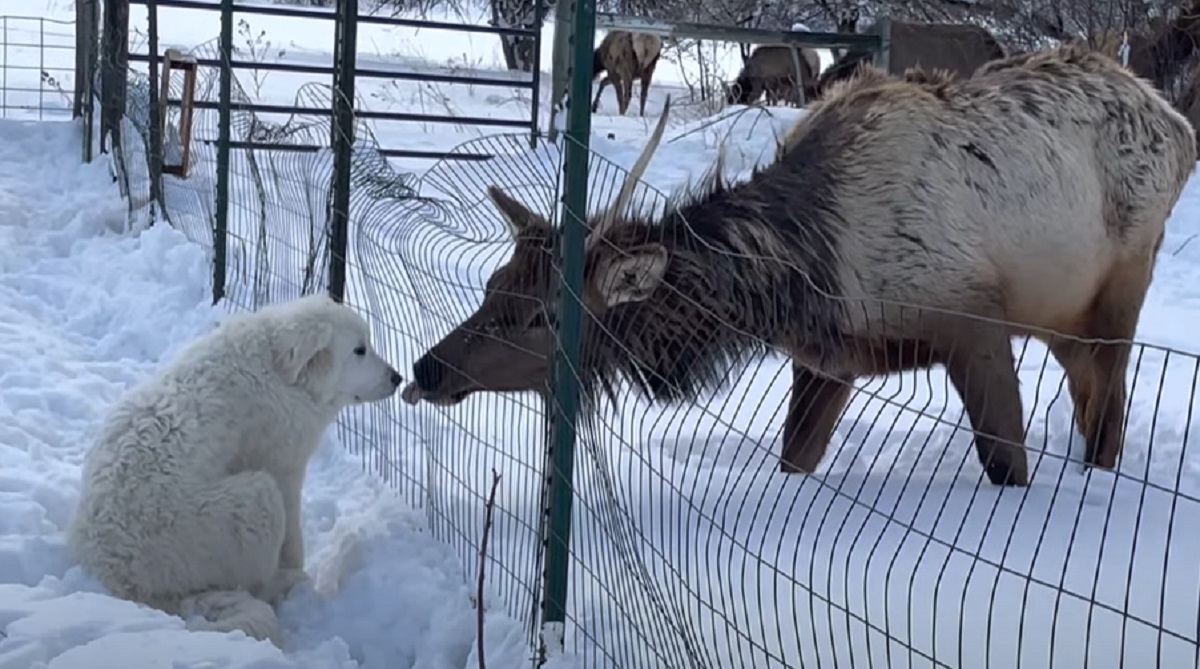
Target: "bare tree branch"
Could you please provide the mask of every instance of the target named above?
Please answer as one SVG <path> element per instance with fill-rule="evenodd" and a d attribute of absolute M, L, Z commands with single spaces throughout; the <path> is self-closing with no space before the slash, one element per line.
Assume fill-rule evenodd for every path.
<path fill-rule="evenodd" d="M 485 506 L 485 521 L 480 545 L 477 584 L 476 604 L 477 616 L 477 645 L 478 665 L 479 669 L 486 669 L 484 641 L 484 624 L 485 614 L 484 605 L 485 571 L 487 556 L 487 548 L 491 531 L 497 491 L 501 476 L 493 467 L 492 471 L 493 480 L 489 496 Z"/>

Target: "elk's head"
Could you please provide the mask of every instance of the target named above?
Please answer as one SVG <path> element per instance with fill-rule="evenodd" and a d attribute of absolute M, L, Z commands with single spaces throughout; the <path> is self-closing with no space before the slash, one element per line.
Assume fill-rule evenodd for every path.
<path fill-rule="evenodd" d="M 476 392 L 544 391 L 548 384 L 556 334 L 557 272 L 553 264 L 561 245 L 561 230 L 493 185 L 487 193 L 506 221 L 516 244 L 509 262 L 497 269 L 486 282 L 484 299 L 477 310 L 414 363 L 414 379 L 401 396 L 412 405 L 421 400 L 440 405 L 454 405 Z M 618 305 L 647 299 L 661 282 L 669 259 L 666 248 L 653 243 L 623 249 L 602 241 L 629 204 L 635 187 L 661 139 L 671 103 L 668 97 L 657 126 L 611 206 L 588 222 L 591 229 L 586 242 L 583 300 L 585 324 Z"/>

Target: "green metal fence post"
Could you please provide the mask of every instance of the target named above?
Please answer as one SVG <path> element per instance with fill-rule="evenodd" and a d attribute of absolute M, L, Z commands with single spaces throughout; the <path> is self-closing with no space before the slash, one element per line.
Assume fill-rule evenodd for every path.
<path fill-rule="evenodd" d="M 151 225 L 157 223 L 158 213 L 164 206 L 162 195 L 162 167 L 163 149 L 162 126 L 167 100 L 160 100 L 158 37 L 158 9 L 156 0 L 147 0 L 149 69 L 148 67 L 149 95 L 149 145 L 148 149 L 149 193 L 151 205 L 149 212 Z"/>
<path fill-rule="evenodd" d="M 565 625 L 573 499 L 573 474 L 579 394 L 576 371 L 579 367 L 581 325 L 583 314 L 581 301 L 584 269 L 590 126 L 591 71 L 595 24 L 595 0 L 575 0 L 571 39 L 573 55 L 568 99 L 561 223 L 563 231 L 558 335 L 554 361 L 551 401 L 547 401 L 547 410 L 556 409 L 551 418 L 553 439 L 549 445 L 546 466 L 547 481 L 545 541 L 546 551 L 543 584 L 541 658 L 545 659 L 548 639 L 562 639 Z"/>
<path fill-rule="evenodd" d="M 531 92 L 531 127 L 530 144 L 531 148 L 536 148 L 539 135 L 538 131 L 540 107 L 541 57 L 542 34 L 547 6 L 547 0 L 536 0 L 534 29 L 537 31 L 533 37 L 532 85 Z"/>
<path fill-rule="evenodd" d="M 74 117 L 82 116 L 83 144 L 83 161 L 90 163 L 94 158 L 94 108 L 96 94 L 97 52 L 99 37 L 99 17 L 97 0 L 76 0 L 77 16 L 75 98 L 73 108 Z"/>
<path fill-rule="evenodd" d="M 329 250 L 330 258 L 328 291 L 337 302 L 343 301 L 345 294 L 352 161 L 353 157 L 356 43 L 358 0 L 338 0 L 335 28 L 335 47 L 332 138 L 334 179 L 332 188 Z"/>
<path fill-rule="evenodd" d="M 890 71 L 890 57 L 892 20 L 885 15 L 877 23 L 877 31 L 880 39 L 877 53 L 876 66 L 886 71 Z"/>
<path fill-rule="evenodd" d="M 128 64 L 129 0 L 107 0 L 103 5 L 103 27 L 101 35 L 102 62 L 100 147 L 103 154 L 108 146 L 112 148 L 120 168 L 124 174 L 121 129 L 121 123 L 127 112 L 127 72 Z M 105 141 L 111 136 L 111 144 Z"/>
<path fill-rule="evenodd" d="M 552 48 L 551 81 L 549 102 L 551 106 L 548 124 L 548 138 L 551 143 L 558 143 L 558 131 L 557 116 L 563 105 L 569 88 L 569 75 L 572 70 L 573 55 L 570 50 L 570 44 L 574 6 L 569 0 L 559 0 L 554 21 L 555 29 Z"/>
<path fill-rule="evenodd" d="M 219 57 L 221 62 L 219 77 L 217 164 L 216 169 L 217 173 L 214 232 L 213 304 L 217 303 L 225 296 L 228 243 L 228 229 L 231 123 L 232 73 L 230 68 L 233 45 L 233 0 L 222 0 L 221 5 Z"/>

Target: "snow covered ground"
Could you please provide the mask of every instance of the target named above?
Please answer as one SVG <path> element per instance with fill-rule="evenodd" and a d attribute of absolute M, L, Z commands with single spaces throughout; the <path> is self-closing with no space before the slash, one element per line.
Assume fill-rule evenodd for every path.
<path fill-rule="evenodd" d="M 1039 345 L 1018 343 L 1029 432 L 1035 483 L 1028 491 L 982 487 L 958 401 L 939 371 L 863 383 L 818 477 L 779 477 L 775 442 L 789 378 L 782 360 L 768 359 L 703 408 L 667 410 L 630 403 L 592 439 L 602 457 L 579 456 L 568 645 L 605 667 L 703 666 L 909 666 L 1026 667 L 1196 666 L 1200 625 L 1200 464 L 1193 407 L 1200 367 L 1193 356 L 1149 348 L 1134 356 L 1129 437 L 1119 475 L 1083 472 L 1063 459 L 1082 451 L 1059 370 Z M 474 667 L 474 611 L 463 573 L 475 565 L 461 547 L 478 536 L 491 467 L 503 474 L 493 545 L 486 637 L 489 667 L 524 666 L 524 625 L 503 615 L 538 577 L 532 561 L 542 447 L 536 406 L 526 398 L 475 398 L 453 409 L 389 407 L 391 442 L 375 444 L 404 475 L 423 484 L 434 517 L 412 510 L 330 437 L 313 465 L 306 494 L 308 555 L 316 589 L 295 594 L 282 611 L 289 640 L 285 655 L 245 639 L 182 631 L 182 622 L 108 598 L 64 556 L 62 530 L 75 496 L 78 463 L 108 403 L 219 316 L 208 304 L 208 268 L 204 252 L 175 231 L 158 227 L 136 234 L 123 230 L 125 212 L 102 162 L 79 167 L 76 125 L 0 123 L 0 632 L 0 669 L 93 667 L 100 656 L 115 666 L 161 668 Z M 384 227 L 366 229 L 357 244 L 375 244 L 402 261 L 360 270 L 399 287 L 395 295 L 351 293 L 371 310 L 384 349 L 404 368 L 476 305 L 485 279 L 506 253 L 498 221 L 469 185 L 504 179 L 531 204 L 549 208 L 549 189 L 527 186 L 553 173 L 554 152 L 545 148 L 471 166 L 394 160 L 399 169 L 424 172 L 426 194 L 440 184 L 460 185 L 452 218 L 395 241 Z M 788 109 L 712 118 L 685 104 L 645 177 L 650 186 L 671 192 L 709 167 L 724 142 L 730 174 L 744 176 L 774 151 L 774 139 L 799 113 Z M 1148 344 L 1198 353 L 1200 298 L 1200 179 L 1193 180 L 1169 223 L 1156 278 L 1137 334 Z M 500 61 L 493 37 L 362 26 L 359 57 L 387 66 L 489 70 Z M 529 104 L 504 91 L 362 80 L 358 88 L 371 109 L 521 118 Z M 593 150 L 628 169 L 668 93 L 685 101 L 695 71 L 660 65 L 645 118 L 615 116 L 615 96 L 607 90 L 594 124 Z M 249 31 L 273 41 L 266 58 L 328 63 L 333 24 L 249 16 Z M 496 132 L 486 127 L 379 125 L 375 132 L 385 147 L 440 150 Z M 216 13 L 163 9 L 161 47 L 193 47 L 217 36 Z M 289 104 L 305 77 L 270 73 L 252 88 L 260 101 Z M 70 1 L 45 0 L 47 16 L 69 16 Z M 144 28 L 144 9 L 133 7 L 130 23 Z M 548 58 L 553 26 L 546 26 L 542 53 Z M 455 537 L 454 548 L 432 538 Z"/>
<path fill-rule="evenodd" d="M 0 121 L 0 632 L 0 669 L 58 669 L 118 666 L 134 669 L 217 669 L 474 667 L 475 613 L 458 558 L 428 535 L 423 517 L 402 504 L 383 483 L 363 475 L 360 460 L 329 438 L 314 461 L 305 494 L 306 530 L 314 588 L 296 593 L 281 612 L 291 641 L 286 657 L 271 645 L 235 635 L 183 631 L 183 621 L 108 597 L 65 556 L 63 529 L 78 493 L 79 464 L 108 405 L 188 341 L 213 326 L 221 311 L 210 307 L 209 263 L 201 249 L 170 228 L 158 226 L 136 235 L 124 233 L 125 207 L 103 161 L 81 166 L 75 156 L 80 139 L 78 124 Z M 493 666 L 516 666 L 527 655 L 522 625 L 489 612 L 485 640 Z"/>

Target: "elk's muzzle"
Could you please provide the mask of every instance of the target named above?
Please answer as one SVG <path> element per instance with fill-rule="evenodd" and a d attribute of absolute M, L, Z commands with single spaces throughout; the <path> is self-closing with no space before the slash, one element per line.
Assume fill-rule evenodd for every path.
<path fill-rule="evenodd" d="M 442 362 L 431 355 L 427 354 L 416 361 L 413 366 L 414 378 L 417 388 L 424 392 L 434 392 L 442 382 L 445 375 L 445 366 Z"/>

